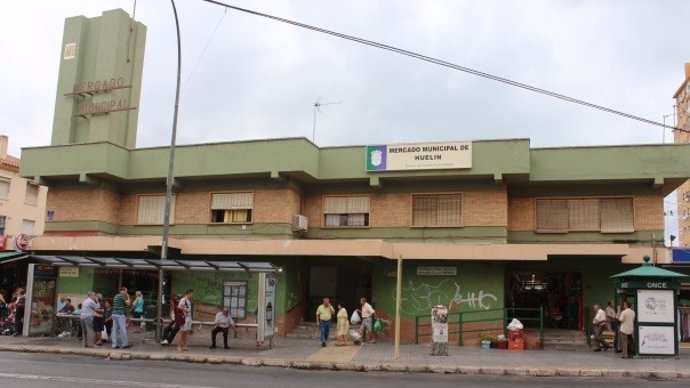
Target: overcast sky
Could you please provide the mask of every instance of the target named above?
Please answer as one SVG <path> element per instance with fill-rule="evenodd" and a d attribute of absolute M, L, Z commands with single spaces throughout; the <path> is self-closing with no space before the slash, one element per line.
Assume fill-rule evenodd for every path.
<path fill-rule="evenodd" d="M 197 0 L 178 0 L 183 46 L 183 88 L 179 126 L 179 143 L 192 143 L 312 135 L 314 102 L 343 102 L 323 107 L 317 122 L 316 143 L 321 146 L 361 144 L 530 137 L 533 147 L 662 142 L 662 129 L 554 99 L 434 65 L 253 16 L 242 14 Z M 521 0 L 515 1 L 388 1 L 282 0 L 262 1 L 234 0 L 230 3 L 414 51 L 659 121 L 673 110 L 673 93 L 683 80 L 683 64 L 690 61 L 687 38 L 690 1 Z M 19 156 L 20 147 L 49 145 L 64 18 L 77 15 L 98 16 L 106 9 L 121 8 L 131 13 L 134 0 L 21 0 L 0 3 L 0 41 L 2 64 L 0 71 L 0 132 L 10 136 L 10 152 Z M 148 27 L 137 146 L 167 145 L 171 127 L 176 67 L 174 21 L 168 0 L 138 0 L 136 18 Z"/>

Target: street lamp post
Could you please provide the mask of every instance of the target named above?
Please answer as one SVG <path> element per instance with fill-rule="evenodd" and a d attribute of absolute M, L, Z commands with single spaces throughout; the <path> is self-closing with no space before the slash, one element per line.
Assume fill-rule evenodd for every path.
<path fill-rule="evenodd" d="M 177 126 L 181 83 L 181 43 L 179 22 L 178 15 L 174 0 L 171 0 L 171 3 L 175 19 L 177 43 L 177 70 L 176 91 L 172 126 L 171 143 L 169 149 L 169 159 L 166 183 L 165 204 L 164 209 L 163 226 L 161 242 L 161 250 L 160 257 L 161 261 L 168 259 L 169 236 L 171 204 L 172 200 L 172 192 L 174 181 L 174 167 Z M 158 297 L 156 321 L 157 321 L 156 334 L 156 341 L 160 340 L 162 321 L 162 313 L 164 282 L 165 274 L 161 266 L 158 278 Z"/>

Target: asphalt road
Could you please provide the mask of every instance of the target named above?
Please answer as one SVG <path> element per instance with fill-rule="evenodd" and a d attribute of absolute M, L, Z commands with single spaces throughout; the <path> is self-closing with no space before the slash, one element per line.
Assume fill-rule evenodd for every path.
<path fill-rule="evenodd" d="M 0 387 L 96 387 L 100 388 L 129 386 L 134 387 L 168 388 L 191 387 L 276 387 L 298 388 L 311 387 L 348 388 L 365 386 L 407 388 L 416 387 L 504 387 L 516 388 L 600 386 L 633 388 L 638 387 L 688 387 L 688 381 L 658 381 L 627 379 L 617 380 L 554 378 L 531 378 L 395 373 L 313 371 L 262 367 L 248 367 L 183 363 L 140 361 L 109 361 L 102 359 L 87 357 L 40 354 L 27 354 L 0 352 Z"/>

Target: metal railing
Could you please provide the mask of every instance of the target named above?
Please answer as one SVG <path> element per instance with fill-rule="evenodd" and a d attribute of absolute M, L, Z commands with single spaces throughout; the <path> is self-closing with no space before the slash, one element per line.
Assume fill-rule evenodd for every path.
<path fill-rule="evenodd" d="M 533 322 L 538 323 L 540 344 L 543 348 L 544 328 L 544 312 L 543 307 L 537 308 L 507 308 L 501 308 L 453 313 L 448 315 L 449 335 L 458 335 L 458 346 L 464 345 L 464 334 L 469 333 L 494 332 L 499 331 L 506 335 L 506 325 L 515 317 L 524 324 L 528 324 Z M 415 344 L 418 344 L 420 337 L 427 337 L 431 336 L 431 315 L 415 316 Z M 467 325 L 487 322 L 494 322 L 498 325 L 494 327 L 481 326 L 483 327 L 476 329 L 466 327 Z M 429 323 L 420 323 L 424 320 Z"/>

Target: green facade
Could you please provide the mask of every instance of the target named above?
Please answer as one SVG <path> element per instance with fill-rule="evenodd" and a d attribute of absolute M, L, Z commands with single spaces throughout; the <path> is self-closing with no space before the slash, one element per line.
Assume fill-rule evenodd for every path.
<path fill-rule="evenodd" d="M 144 25 L 131 19 L 124 10 L 111 10 L 103 13 L 101 17 L 89 18 L 81 16 L 66 19 L 64 29 L 57 88 L 52 140 L 52 146 L 82 143 L 107 142 L 129 148 L 135 148 L 137 128 L 139 99 L 141 87 L 146 29 Z"/>

